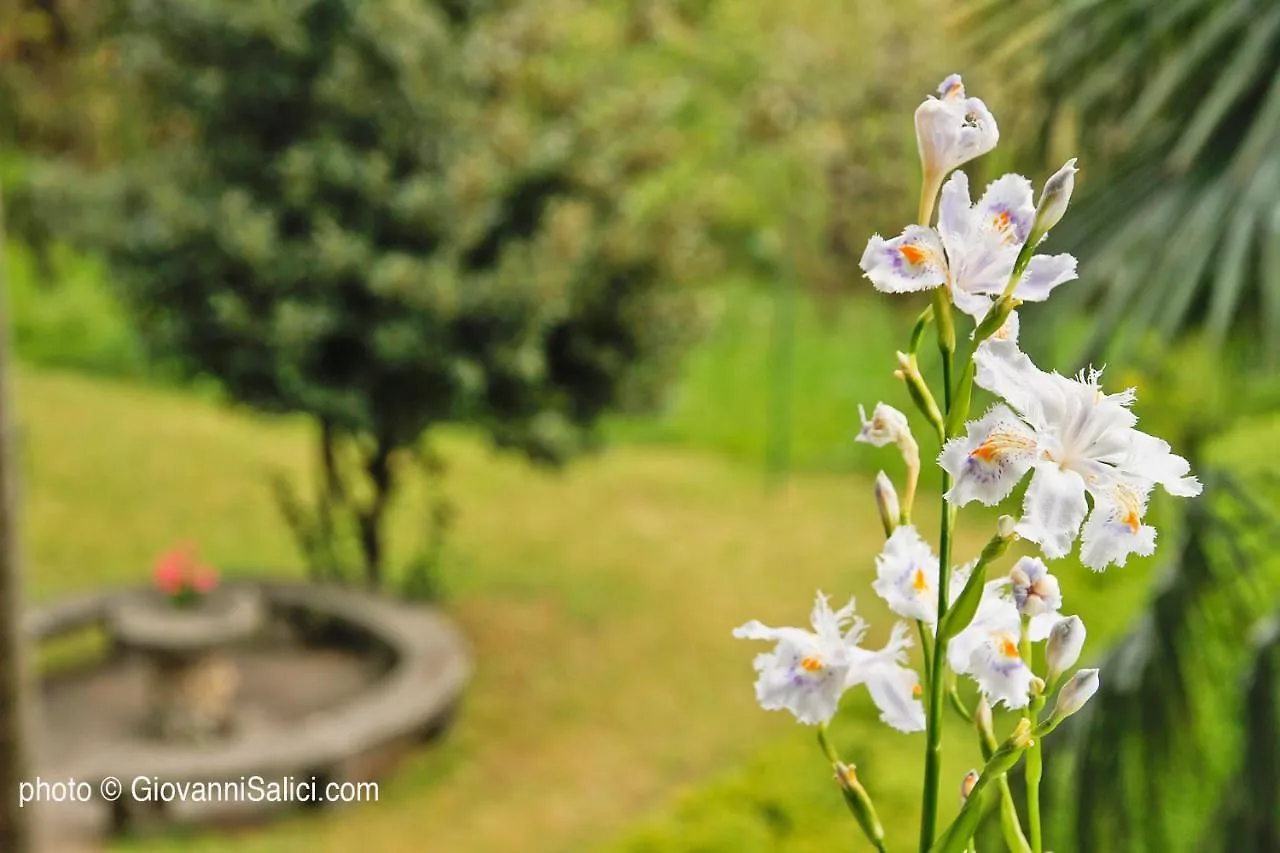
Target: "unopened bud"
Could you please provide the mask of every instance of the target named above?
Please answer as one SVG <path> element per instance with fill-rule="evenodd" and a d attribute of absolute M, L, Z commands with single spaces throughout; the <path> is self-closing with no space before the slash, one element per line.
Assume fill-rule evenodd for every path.
<path fill-rule="evenodd" d="M 1076 158 L 1072 158 L 1052 176 L 1046 181 L 1037 206 L 1036 215 L 1032 230 L 1032 240 L 1036 239 L 1051 230 L 1062 218 L 1066 211 L 1074 188 L 1076 169 Z"/>
<path fill-rule="evenodd" d="M 866 834 L 878 847 L 882 847 L 884 840 L 884 831 L 868 794 L 857 778 L 854 767 L 837 762 L 834 766 L 836 776 L 847 806 Z"/>
<path fill-rule="evenodd" d="M 943 417 L 931 395 L 920 373 L 916 357 L 900 351 L 895 354 L 900 368 L 894 375 L 903 380 L 907 387 L 908 392 L 918 409 L 935 428 L 940 436 L 945 434 Z"/>
<path fill-rule="evenodd" d="M 983 772 L 994 778 L 1007 772 L 1014 767 L 1024 751 L 1034 744 L 1031 722 L 1028 718 L 1022 717 L 1010 737 L 995 750 Z"/>
<path fill-rule="evenodd" d="M 1013 598 L 1021 615 L 1030 617 L 1056 612 L 1062 604 L 1059 582 L 1048 570 L 1043 561 L 1034 557 L 1021 557 L 1010 572 Z"/>
<path fill-rule="evenodd" d="M 880 471 L 875 480 L 875 495 L 878 511 L 887 536 L 891 535 L 896 528 L 901 517 L 901 508 L 896 490 L 892 482 L 884 471 Z"/>
<path fill-rule="evenodd" d="M 1045 651 L 1048 668 L 1048 679 L 1050 683 L 1056 683 L 1057 679 L 1077 662 L 1081 653 L 1087 634 L 1083 621 L 1077 616 L 1072 616 L 1055 624 L 1051 630 L 1047 641 Z"/>
<path fill-rule="evenodd" d="M 1059 722 L 1080 710 L 1099 689 L 1100 683 L 1098 669 L 1085 669 L 1079 671 L 1063 686 L 1059 692 L 1052 716 Z"/>
<path fill-rule="evenodd" d="M 993 729 L 993 716 L 991 706 L 985 695 L 981 695 L 974 711 L 974 723 L 979 735 L 984 760 L 989 760 L 997 746 Z"/>
<path fill-rule="evenodd" d="M 1039 677 L 1033 676 L 1030 681 L 1029 686 L 1029 692 L 1032 697 L 1039 697 L 1044 693 L 1046 686 L 1046 682 Z"/>
<path fill-rule="evenodd" d="M 1001 515 L 997 521 L 997 533 L 1000 538 L 1012 540 L 1017 537 L 1016 528 L 1018 523 L 1017 519 L 1009 515 Z"/>
<path fill-rule="evenodd" d="M 1019 721 L 1009 739 L 1006 743 L 1014 748 L 1023 749 L 1031 747 L 1034 743 L 1033 734 L 1030 720 L 1024 717 Z"/>
<path fill-rule="evenodd" d="M 971 769 L 964 777 L 961 784 L 961 803 L 968 799 L 979 778 L 979 774 L 977 770 Z"/>

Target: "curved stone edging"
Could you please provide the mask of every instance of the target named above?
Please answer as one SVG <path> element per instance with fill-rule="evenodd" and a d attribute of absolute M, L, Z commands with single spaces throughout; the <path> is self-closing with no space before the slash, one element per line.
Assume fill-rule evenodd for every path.
<path fill-rule="evenodd" d="M 235 581 L 225 586 L 248 586 L 260 591 L 269 612 L 275 617 L 314 614 L 366 635 L 389 651 L 393 661 L 387 673 L 364 693 L 341 706 L 320 710 L 282 730 L 253 731 L 207 747 L 133 742 L 95 752 L 70 769 L 76 778 L 95 784 L 108 777 L 128 780 L 138 777 L 155 777 L 169 782 L 232 781 L 255 775 L 269 779 L 322 777 L 328 781 L 364 781 L 371 773 L 360 768 L 388 749 L 434 734 L 448 721 L 472 672 L 471 656 L 459 632 L 444 615 L 431 609 L 410 605 L 351 588 L 271 581 Z M 113 604 L 133 590 L 80 597 L 29 612 L 26 627 L 38 641 L 103 624 Z M 127 795 L 115 808 L 114 822 L 128 821 Z"/>

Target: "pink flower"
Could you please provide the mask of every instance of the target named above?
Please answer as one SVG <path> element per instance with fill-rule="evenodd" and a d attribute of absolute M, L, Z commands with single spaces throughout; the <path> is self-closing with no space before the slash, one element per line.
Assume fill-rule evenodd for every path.
<path fill-rule="evenodd" d="M 188 569 L 192 560 L 194 548 L 188 546 L 182 546 L 163 553 L 156 562 L 153 574 L 153 579 L 156 586 L 163 593 L 171 596 L 180 594 L 186 585 Z"/>
<path fill-rule="evenodd" d="M 190 580 L 191 586 L 197 593 L 206 594 L 213 591 L 219 583 L 219 576 L 216 570 L 208 566 L 197 566 L 191 573 Z"/>
<path fill-rule="evenodd" d="M 171 598 L 188 598 L 209 593 L 215 589 L 219 582 L 218 574 L 214 568 L 196 563 L 196 546 L 192 543 L 184 543 L 162 554 L 156 562 L 153 574 L 153 581 L 158 591 Z"/>

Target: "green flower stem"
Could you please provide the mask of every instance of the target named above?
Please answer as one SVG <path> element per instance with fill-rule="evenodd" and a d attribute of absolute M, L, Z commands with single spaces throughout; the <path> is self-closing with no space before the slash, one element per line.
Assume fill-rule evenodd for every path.
<path fill-rule="evenodd" d="M 953 372 L 956 349 L 956 334 L 953 314 L 948 287 L 944 286 L 933 289 L 933 313 L 937 328 L 937 341 L 942 363 L 944 398 L 943 414 L 949 419 L 953 405 Z"/>
<path fill-rule="evenodd" d="M 1043 853 L 1043 847 L 1040 806 L 1040 785 L 1043 772 L 1043 758 L 1038 738 L 1036 742 L 1028 751 L 1026 773 L 1027 789 L 1028 819 L 1032 853 Z"/>
<path fill-rule="evenodd" d="M 929 673 L 925 766 L 919 851 L 927 853 L 933 845 L 937 821 L 937 809 L 941 769 L 941 732 L 944 697 L 944 676 L 948 640 L 940 633 L 934 645 L 933 654 L 934 665 Z M 944 497 L 941 506 L 941 526 L 939 538 L 939 570 L 937 611 L 940 625 L 945 614 L 949 600 L 949 571 L 945 568 L 951 565 L 954 514 Z M 948 386 L 947 401 L 949 407 L 951 394 L 949 388 L 952 354 L 942 348 L 945 380 Z M 943 495 L 951 488 L 950 475 L 944 472 L 942 486 Z M 938 323 L 941 338 L 942 323 Z M 940 313 L 935 306 L 935 317 Z"/>
<path fill-rule="evenodd" d="M 1001 776 L 997 782 L 1000 794 L 1001 824 L 1002 831 L 1006 845 L 1012 853 L 1031 853 L 1031 848 L 1022 829 L 1014 800 L 1007 776 Z"/>
<path fill-rule="evenodd" d="M 980 817 L 984 796 L 987 786 L 1004 776 L 1017 762 L 1032 743 L 1030 722 L 1023 720 L 1010 738 L 998 747 L 987 763 L 956 818 L 936 844 L 931 846 L 926 853 L 963 853 L 965 845 L 973 835 Z"/>
<path fill-rule="evenodd" d="M 916 355 L 925 332 L 928 326 L 933 320 L 933 304 L 925 308 L 918 318 L 911 335 L 910 344 L 908 352 L 912 355 Z"/>
<path fill-rule="evenodd" d="M 972 723 L 973 719 L 972 713 L 968 709 L 959 695 L 956 687 L 954 683 L 947 684 L 947 696 L 954 710 L 967 722 Z"/>
<path fill-rule="evenodd" d="M 824 754 L 833 765 L 840 764 L 841 761 L 836 751 L 827 736 L 828 725 L 823 723 L 818 726 L 818 738 L 819 744 Z"/>
<path fill-rule="evenodd" d="M 1000 797 L 1000 813 L 1001 827 L 1007 849 L 1012 853 L 1031 853 L 1031 849 L 1023 832 L 1014 799 L 1006 776 L 1001 776 L 996 782 Z M 984 699 L 980 708 L 985 708 L 985 714 L 975 710 L 974 715 L 981 753 L 984 761 L 990 761 L 998 747 L 991 726 L 990 707 Z"/>
<path fill-rule="evenodd" d="M 1026 772 L 1028 825 L 1032 853 L 1043 853 L 1040 804 L 1040 785 L 1043 767 L 1040 740 L 1037 738 L 1027 752 L 1027 768 Z M 1020 643 L 1020 653 L 1026 666 L 1032 666 L 1032 647 L 1029 632 L 1030 617 L 1023 616 Z M 1042 695 L 1037 694 L 1023 710 L 1023 716 L 1033 728 L 1037 723 L 1040 708 L 1044 701 Z"/>
<path fill-rule="evenodd" d="M 929 635 L 927 627 L 921 619 L 916 621 L 920 639 L 924 666 L 925 678 L 926 684 L 930 680 L 932 669 L 932 639 Z"/>

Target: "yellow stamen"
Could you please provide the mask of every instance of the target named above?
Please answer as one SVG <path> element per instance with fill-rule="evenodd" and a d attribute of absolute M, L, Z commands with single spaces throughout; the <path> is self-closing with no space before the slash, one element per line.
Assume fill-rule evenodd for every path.
<path fill-rule="evenodd" d="M 999 463 L 1010 451 L 1031 450 L 1035 446 L 1032 439 L 1020 433 L 999 429 L 992 432 L 985 441 L 970 453 L 970 457 L 975 457 L 987 463 Z"/>
<path fill-rule="evenodd" d="M 913 697 L 919 697 L 923 695 L 923 690 L 922 686 L 918 683 L 913 685 L 912 692 Z"/>
<path fill-rule="evenodd" d="M 914 589 L 917 591 L 923 591 L 928 589 L 928 583 L 927 578 L 922 569 L 917 568 L 914 575 L 912 584 Z"/>
<path fill-rule="evenodd" d="M 1003 637 L 1000 641 L 1000 645 L 999 649 L 1002 655 L 1009 658 L 1019 658 L 1020 656 L 1017 645 L 1008 637 Z"/>
<path fill-rule="evenodd" d="M 800 666 L 808 672 L 813 673 L 820 672 L 823 668 L 823 663 L 817 656 L 809 656 L 802 659 Z"/>

